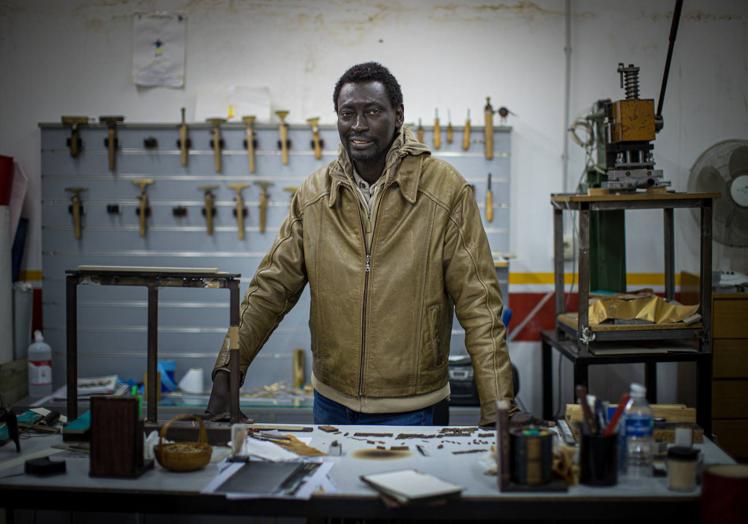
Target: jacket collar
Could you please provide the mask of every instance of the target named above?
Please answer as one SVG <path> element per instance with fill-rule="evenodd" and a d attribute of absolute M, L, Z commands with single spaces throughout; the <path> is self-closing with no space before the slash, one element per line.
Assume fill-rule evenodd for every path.
<path fill-rule="evenodd" d="M 418 185 L 421 173 L 422 160 L 431 153 L 426 146 L 418 141 L 409 128 L 402 126 L 387 154 L 384 173 L 386 186 L 392 183 L 397 183 L 404 198 L 413 205 L 416 201 Z M 328 200 L 329 207 L 335 206 L 340 186 L 352 180 L 353 166 L 344 148 L 340 145 L 338 159 L 331 163 L 329 171 L 331 179 L 330 192 Z"/>

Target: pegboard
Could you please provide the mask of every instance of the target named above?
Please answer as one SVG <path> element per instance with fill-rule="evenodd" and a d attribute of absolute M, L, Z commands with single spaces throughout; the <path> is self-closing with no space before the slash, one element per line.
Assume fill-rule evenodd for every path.
<path fill-rule="evenodd" d="M 289 125 L 290 164 L 281 165 L 278 125 L 256 124 L 256 172 L 250 175 L 244 142 L 246 129 L 240 124 L 221 125 L 223 173 L 215 173 L 209 124 L 189 124 L 190 148 L 188 166 L 181 166 L 175 124 L 123 124 L 118 126 L 117 170 L 109 172 L 106 145 L 107 127 L 95 124 L 80 127 L 83 149 L 78 158 L 72 158 L 67 145 L 70 129 L 59 124 L 41 124 L 42 186 L 43 315 L 46 339 L 53 349 L 55 388 L 65 383 L 65 272 L 82 264 L 156 266 L 216 267 L 225 272 L 240 273 L 242 297 L 262 257 L 270 247 L 287 212 L 290 196 L 283 188 L 297 186 L 315 170 L 332 161 L 338 155 L 339 139 L 335 126 L 319 126 L 324 146 L 321 160 L 314 159 L 310 126 Z M 142 381 L 146 365 L 147 292 L 145 288 L 80 286 L 78 290 L 78 333 L 79 377 L 113 374 Z M 176 359 L 178 379 L 190 368 L 203 367 L 207 381 L 228 323 L 228 292 L 224 290 L 166 288 L 159 292 L 159 359 Z M 455 142 L 447 145 L 442 127 L 442 148 L 432 154 L 451 163 L 474 187 L 484 222 L 487 173 L 492 173 L 494 220 L 484 224 L 495 259 L 510 251 L 510 127 L 494 128 L 494 158 L 488 161 L 483 154 L 483 128 L 473 127 L 471 149 L 462 151 L 462 127 L 455 127 Z M 310 338 L 308 327 L 309 293 L 307 289 L 267 342 L 249 369 L 244 389 L 282 381 L 291 382 L 293 348 L 304 348 L 307 353 L 307 380 L 311 369 Z M 156 182 L 147 189 L 151 211 L 146 237 L 140 238 L 137 212 L 139 189 L 132 180 L 151 177 Z M 246 239 L 238 240 L 233 191 L 226 184 L 239 182 L 251 184 L 242 194 L 249 212 L 245 222 Z M 74 235 L 68 187 L 86 187 L 81 196 L 84 210 L 82 236 L 77 240 Z M 214 191 L 216 211 L 214 235 L 208 237 L 203 209 L 203 185 L 219 185 Z M 257 181 L 271 182 L 266 231 L 260 234 L 258 224 L 260 190 Z M 464 353 L 462 328 L 454 321 L 452 353 Z M 503 296 L 507 298 L 507 269 L 499 270 Z M 178 219 L 171 211 L 178 205 L 187 209 L 187 215 Z M 433 128 L 426 127 L 425 144 L 433 144 Z M 145 149 L 144 139 L 155 138 L 158 148 Z M 119 214 L 109 214 L 109 205 L 119 205 Z"/>

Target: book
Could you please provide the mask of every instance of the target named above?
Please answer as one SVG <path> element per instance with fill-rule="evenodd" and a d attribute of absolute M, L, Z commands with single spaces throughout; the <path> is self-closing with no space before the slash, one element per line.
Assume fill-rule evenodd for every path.
<path fill-rule="evenodd" d="M 461 486 L 447 482 L 432 475 L 411 469 L 366 475 L 362 475 L 360 479 L 384 496 L 404 505 L 415 502 L 423 502 L 444 499 L 459 496 L 463 490 Z"/>

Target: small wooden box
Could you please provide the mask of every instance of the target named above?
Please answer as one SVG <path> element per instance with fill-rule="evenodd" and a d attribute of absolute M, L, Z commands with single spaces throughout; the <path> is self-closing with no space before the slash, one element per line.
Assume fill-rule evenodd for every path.
<path fill-rule="evenodd" d="M 137 398 L 91 397 L 91 418 L 90 475 L 96 477 L 123 477 L 132 478 L 140 476 L 143 472 L 153 466 L 153 460 L 144 461 L 144 440 L 143 421 L 139 418 Z"/>
<path fill-rule="evenodd" d="M 612 114 L 613 112 L 612 140 L 614 143 L 623 142 L 643 142 L 655 140 L 655 125 L 654 102 L 652 99 L 642 100 L 619 100 L 613 103 Z"/>

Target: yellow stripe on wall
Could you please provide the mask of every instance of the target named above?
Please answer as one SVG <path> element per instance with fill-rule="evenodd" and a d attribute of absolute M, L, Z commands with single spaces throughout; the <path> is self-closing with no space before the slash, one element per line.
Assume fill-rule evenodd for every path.
<path fill-rule="evenodd" d="M 554 272 L 549 272 L 527 273 L 509 271 L 509 285 L 554 285 Z M 664 273 L 627 273 L 626 279 L 628 285 L 641 286 L 664 286 Z M 578 284 L 578 275 L 574 273 L 565 273 L 564 278 L 565 284 L 570 285 L 573 281 Z M 679 273 L 675 275 L 675 281 L 676 285 L 680 285 L 681 281 L 681 275 Z"/>
<path fill-rule="evenodd" d="M 42 281 L 42 270 L 22 270 L 19 275 L 21 281 Z"/>

